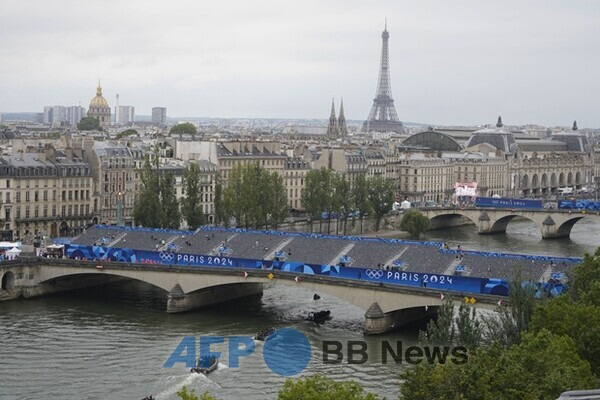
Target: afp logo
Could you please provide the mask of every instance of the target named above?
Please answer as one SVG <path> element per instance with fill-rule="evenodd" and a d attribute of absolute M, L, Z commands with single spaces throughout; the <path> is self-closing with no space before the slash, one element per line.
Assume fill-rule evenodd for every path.
<path fill-rule="evenodd" d="M 164 364 L 162 368 L 171 368 L 180 362 L 187 368 L 195 367 L 197 358 L 208 357 L 217 357 L 222 362 L 227 362 L 229 368 L 240 368 L 240 357 L 248 357 L 254 354 L 257 350 L 256 344 L 253 338 L 248 336 L 201 336 L 197 339 L 193 336 L 185 336 Z M 302 332 L 292 328 L 283 328 L 276 331 L 266 340 L 262 349 L 262 356 L 265 363 L 275 374 L 288 377 L 296 375 L 304 370 L 309 364 L 312 353 L 310 342 Z M 228 356 L 223 360 L 222 354 L 226 348 Z"/>

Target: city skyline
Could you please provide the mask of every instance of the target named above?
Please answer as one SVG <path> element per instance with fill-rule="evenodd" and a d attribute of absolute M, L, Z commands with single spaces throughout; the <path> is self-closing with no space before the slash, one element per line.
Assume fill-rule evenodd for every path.
<path fill-rule="evenodd" d="M 166 5 L 158 2 L 106 2 L 68 8 L 69 1 L 20 3 L 9 0 L 0 5 L 3 62 L 0 71 L 0 112 L 41 112 L 44 106 L 59 104 L 86 106 L 93 96 L 98 76 L 102 79 L 105 97 L 113 109 L 117 92 L 122 104 L 132 104 L 141 115 L 150 115 L 152 106 L 166 106 L 173 117 L 275 118 L 327 118 L 331 96 L 343 97 L 347 120 L 366 120 L 376 85 L 384 17 L 388 20 L 390 64 L 394 99 L 400 120 L 445 125 L 491 124 L 500 113 L 507 124 L 569 125 L 575 118 L 581 127 L 599 128 L 600 118 L 598 111 L 600 79 L 596 71 L 600 65 L 600 3 L 590 1 L 562 2 L 504 2 L 492 5 L 469 1 L 448 4 L 437 1 L 420 4 L 386 2 L 373 6 L 356 2 L 306 3 L 289 5 L 283 10 L 267 0 L 253 5 L 232 2 L 203 9 L 192 1 Z"/>

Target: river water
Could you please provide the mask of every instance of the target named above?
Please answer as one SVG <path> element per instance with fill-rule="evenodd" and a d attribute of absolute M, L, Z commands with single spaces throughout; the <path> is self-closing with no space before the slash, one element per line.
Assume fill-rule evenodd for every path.
<path fill-rule="evenodd" d="M 176 391 L 184 385 L 199 392 L 208 390 L 222 399 L 274 399 L 285 378 L 270 371 L 262 357 L 262 344 L 258 344 L 254 353 L 241 359 L 239 368 L 227 368 L 227 345 L 216 345 L 214 349 L 223 352 L 224 365 L 207 377 L 190 373 L 182 363 L 169 369 L 162 366 L 184 336 L 217 336 L 254 335 L 265 326 L 292 327 L 307 335 L 312 347 L 312 359 L 303 374 L 319 372 L 334 378 L 357 380 L 369 390 L 393 399 L 399 396 L 398 372 L 405 366 L 390 363 L 383 365 L 380 358 L 382 341 L 402 341 L 404 346 L 416 343 L 418 327 L 374 337 L 362 337 L 363 311 L 324 294 L 318 302 L 312 300 L 312 294 L 298 288 L 266 286 L 263 298 L 234 305 L 227 305 L 180 314 L 164 313 L 165 300 L 161 293 L 146 285 L 123 282 L 100 288 L 41 298 L 0 303 L 0 399 L 139 399 L 152 394 L 157 400 L 177 399 Z M 445 231 L 430 232 L 427 239 L 447 241 L 452 245 L 461 244 L 464 248 L 580 257 L 585 252 L 592 252 L 600 243 L 600 224 L 584 220 L 575 225 L 571 239 L 544 241 L 534 225 L 523 220 L 510 223 L 507 234 L 479 236 L 472 225 Z M 322 342 L 328 340 L 366 340 L 370 359 L 364 364 L 325 364 L 322 360 Z M 333 319 L 320 327 L 302 320 L 308 311 L 327 308 L 332 311 Z"/>

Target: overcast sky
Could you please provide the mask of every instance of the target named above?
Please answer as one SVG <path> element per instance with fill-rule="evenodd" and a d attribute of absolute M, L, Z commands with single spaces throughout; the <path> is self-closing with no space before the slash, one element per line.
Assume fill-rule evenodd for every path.
<path fill-rule="evenodd" d="M 87 108 L 100 77 L 106 97 L 112 107 L 119 92 L 122 105 L 134 105 L 138 114 L 150 114 L 151 106 L 167 106 L 169 116 L 328 118 L 332 95 L 337 101 L 343 96 L 347 119 L 363 119 L 367 117 L 376 90 L 384 18 L 388 21 L 392 91 L 399 117 L 405 121 L 453 125 L 493 123 L 500 113 L 507 124 L 569 125 L 576 118 L 580 126 L 600 128 L 600 1 L 593 0 L 403 1 L 305 0 L 299 1 L 113 0 L 91 1 L 69 0 L 0 0 L 0 111 L 42 111 L 44 105 L 82 105 Z"/>

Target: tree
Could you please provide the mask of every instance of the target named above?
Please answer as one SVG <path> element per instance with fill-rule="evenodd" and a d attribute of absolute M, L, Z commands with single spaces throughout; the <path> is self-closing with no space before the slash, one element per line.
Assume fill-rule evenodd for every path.
<path fill-rule="evenodd" d="M 191 134 L 194 138 L 197 133 L 197 129 L 192 123 L 186 122 L 187 123 L 182 123 L 174 126 L 170 129 L 169 133 L 170 135 L 183 134 Z"/>
<path fill-rule="evenodd" d="M 229 223 L 229 220 L 231 216 L 227 214 L 227 210 L 225 206 L 223 185 L 220 176 L 217 175 L 216 177 L 214 199 L 215 221 L 215 225 L 222 223 L 227 227 Z"/>
<path fill-rule="evenodd" d="M 271 198 L 269 202 L 270 206 L 269 215 L 270 213 L 271 223 L 274 229 L 277 230 L 279 224 L 283 222 L 287 216 L 289 211 L 287 195 L 283 178 L 280 174 L 273 172 L 270 174 L 269 191 Z"/>
<path fill-rule="evenodd" d="M 162 175 L 161 180 L 161 188 L 160 192 L 161 196 L 161 206 L 164 212 L 161 226 L 170 229 L 178 229 L 181 224 L 181 214 L 178 200 L 177 200 L 174 186 L 175 182 L 174 176 L 172 172 L 167 173 Z"/>
<path fill-rule="evenodd" d="M 369 185 L 364 175 L 360 175 L 356 178 L 352 192 L 353 204 L 355 209 L 359 212 L 360 224 L 360 233 L 363 234 L 363 216 L 371 212 L 371 204 L 369 200 Z"/>
<path fill-rule="evenodd" d="M 556 399 L 564 390 L 587 389 L 595 387 L 596 379 L 592 374 L 588 363 L 580 358 L 575 350 L 575 343 L 568 337 L 554 335 L 544 330 L 537 334 L 525 333 L 521 343 L 507 348 L 498 344 L 470 351 L 468 363 L 459 364 L 451 363 L 430 365 L 422 364 L 412 369 L 407 369 L 401 373 L 402 384 L 401 391 L 404 400 L 419 400 L 442 399 L 454 400 L 473 399 L 491 400 Z"/>
<path fill-rule="evenodd" d="M 600 247 L 596 250 L 595 255 L 585 254 L 583 262 L 576 266 L 574 272 L 569 292 L 573 300 L 580 302 L 597 306 L 600 306 Z"/>
<path fill-rule="evenodd" d="M 414 209 L 410 209 L 404 213 L 400 226 L 401 229 L 410 233 L 414 237 L 421 237 L 419 236 L 428 230 L 430 223 L 429 219 L 425 216 L 418 210 Z"/>
<path fill-rule="evenodd" d="M 77 128 L 82 131 L 84 131 L 101 130 L 100 123 L 98 119 L 99 118 L 91 117 L 83 117 L 77 125 Z"/>
<path fill-rule="evenodd" d="M 219 400 L 211 395 L 210 395 L 208 391 L 207 391 L 200 395 L 200 397 L 197 396 L 194 389 L 190 391 L 188 391 L 186 386 L 183 386 L 182 389 L 177 392 L 177 394 L 180 398 L 182 400 Z"/>
<path fill-rule="evenodd" d="M 323 210 L 321 200 L 323 195 L 321 191 L 321 176 L 319 170 L 309 170 L 305 179 L 305 184 L 301 194 L 301 200 L 303 206 L 310 217 L 310 223 L 311 225 L 310 230 L 312 233 L 312 221 L 318 217 L 320 220 Z"/>
<path fill-rule="evenodd" d="M 438 308 L 436 317 L 428 323 L 426 331 L 421 331 L 419 334 L 419 340 L 422 345 L 447 346 L 453 344 L 455 340 L 456 333 L 454 325 L 454 302 L 449 298 Z"/>
<path fill-rule="evenodd" d="M 184 220 L 185 219 L 189 229 L 193 231 L 205 223 L 204 209 L 202 209 L 201 198 L 202 196 L 200 183 L 201 177 L 201 171 L 199 165 L 193 161 L 188 166 L 184 172 L 185 197 L 181 201 L 181 209 Z"/>
<path fill-rule="evenodd" d="M 387 214 L 392 208 L 395 198 L 395 190 L 393 182 L 380 176 L 376 176 L 368 180 L 368 198 L 373 211 L 376 223 L 375 226 L 375 230 L 378 231 L 381 220 L 385 214 Z"/>
<path fill-rule="evenodd" d="M 376 400 L 380 397 L 374 394 L 365 392 L 363 387 L 354 381 L 337 382 L 332 379 L 321 375 L 318 374 L 296 380 L 287 379 L 279 393 L 277 399 L 280 400 L 338 400 L 342 399 L 347 400 Z"/>
<path fill-rule="evenodd" d="M 336 175 L 333 183 L 335 195 L 335 199 L 334 203 L 335 209 L 342 218 L 343 222 L 343 234 L 346 235 L 348 214 L 352 211 L 353 203 L 353 199 L 351 193 L 350 186 L 348 182 L 343 175 Z M 336 234 L 340 233 L 336 228 Z M 338 227 L 340 218 L 338 216 Z"/>
<path fill-rule="evenodd" d="M 560 297 L 547 301 L 537 307 L 534 313 L 530 326 L 530 332 L 540 332 L 545 329 L 557 335 L 566 335 L 573 339 L 577 347 L 577 351 L 580 356 L 591 364 L 592 371 L 600 378 L 600 307 L 588 304 L 577 302 L 571 302 L 567 295 Z"/>
<path fill-rule="evenodd" d="M 136 224 L 148 227 L 161 227 L 164 219 L 164 210 L 162 207 L 160 197 L 160 181 L 158 173 L 158 159 L 156 159 L 154 165 L 150 162 L 148 155 L 145 160 L 143 168 L 139 172 L 141 183 L 141 188 L 135 199 L 133 213 L 133 217 Z"/>
<path fill-rule="evenodd" d="M 535 307 L 535 289 L 533 285 L 525 283 L 519 270 L 509 285 L 509 293 L 508 306 L 502 306 L 498 307 L 495 314 L 485 318 L 485 329 L 484 336 L 489 343 L 496 342 L 506 346 L 513 344 L 519 343 L 522 333 L 528 329 Z"/>

